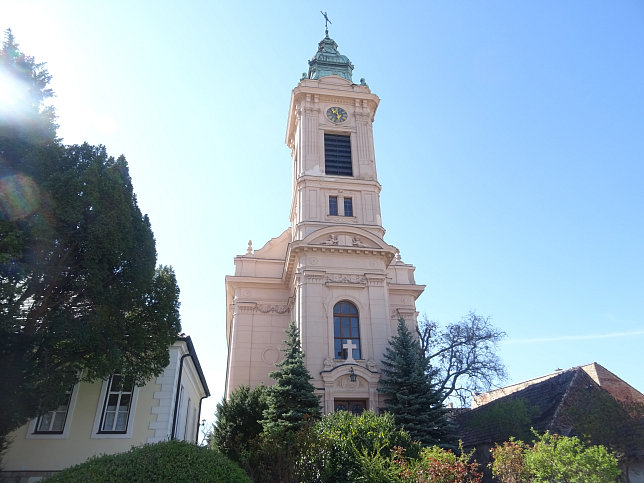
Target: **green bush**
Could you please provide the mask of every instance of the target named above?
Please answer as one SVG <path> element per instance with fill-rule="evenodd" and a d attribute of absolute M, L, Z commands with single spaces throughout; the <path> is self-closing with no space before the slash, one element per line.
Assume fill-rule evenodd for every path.
<path fill-rule="evenodd" d="M 492 474 L 503 483 L 520 483 L 528 481 L 528 470 L 525 462 L 524 453 L 528 447 L 524 442 L 511 437 L 510 440 L 505 442 L 500 445 L 496 444 L 492 450 L 493 462 L 489 465 L 492 470 Z"/>
<path fill-rule="evenodd" d="M 46 481 L 53 483 L 58 482 L 169 482 L 251 482 L 245 472 L 221 453 L 189 443 L 177 441 L 169 441 L 136 447 L 125 453 L 90 458 L 84 463 L 66 469 Z"/>
<path fill-rule="evenodd" d="M 464 453 L 461 443 L 458 457 L 454 452 L 436 446 L 426 447 L 421 450 L 420 455 L 417 459 L 407 460 L 404 456 L 403 451 L 398 449 L 395 460 L 399 468 L 398 475 L 402 481 L 422 483 L 479 483 L 484 475 L 478 469 L 479 465 L 472 458 L 472 453 Z"/>
<path fill-rule="evenodd" d="M 216 406 L 216 422 L 209 437 L 209 446 L 221 452 L 237 463 L 242 464 L 244 454 L 248 451 L 250 442 L 259 436 L 263 430 L 261 422 L 264 411 L 268 408 L 267 401 L 267 387 L 260 385 L 251 390 L 248 386 L 241 386 L 231 393 L 229 400 L 224 399 Z"/>
<path fill-rule="evenodd" d="M 308 451 L 314 444 L 314 436 L 311 426 L 304 426 L 301 430 L 295 431 L 282 428 L 264 432 L 250 442 L 243 456 L 241 465 L 255 483 L 292 482 L 301 482 L 318 481 L 305 475 L 314 474 L 304 471 L 300 462 Z"/>
<path fill-rule="evenodd" d="M 540 482 L 558 481 L 572 483 L 606 483 L 615 482 L 620 474 L 617 458 L 603 446 L 599 445 L 588 446 L 576 437 L 565 437 L 547 432 L 541 436 L 534 432 L 537 439 L 532 446 L 526 445 L 520 441 L 511 441 L 502 445 L 496 445 L 491 452 L 494 459 L 492 466 L 492 473 L 504 483 L 512 483 L 521 481 Z"/>
<path fill-rule="evenodd" d="M 358 417 L 343 410 L 326 416 L 314 426 L 310 440 L 311 444 L 302 455 L 299 462 L 302 481 L 342 482 L 365 481 L 394 481 L 391 476 L 396 474 L 393 451 L 395 447 L 401 447 L 412 456 L 417 456 L 419 448 L 413 444 L 411 438 L 406 432 L 396 429 L 394 418 L 389 414 L 379 416 L 368 410 Z"/>

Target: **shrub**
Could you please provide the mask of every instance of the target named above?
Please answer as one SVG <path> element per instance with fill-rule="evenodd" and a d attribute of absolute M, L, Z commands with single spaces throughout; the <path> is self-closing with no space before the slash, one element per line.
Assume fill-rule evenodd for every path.
<path fill-rule="evenodd" d="M 412 460 L 406 460 L 402 451 L 398 450 L 395 461 L 400 468 L 399 476 L 401 480 L 406 481 L 422 483 L 477 483 L 481 481 L 483 475 L 478 470 L 478 463 L 471 461 L 472 453 L 465 453 L 460 446 L 460 455 L 458 456 L 450 450 L 446 450 L 436 446 L 422 448 L 418 459 Z"/>
<path fill-rule="evenodd" d="M 392 452 L 395 447 L 401 447 L 414 456 L 418 455 L 418 447 L 412 443 L 411 438 L 406 432 L 396 429 L 394 418 L 389 414 L 379 416 L 370 411 L 366 411 L 359 416 L 343 411 L 339 411 L 323 417 L 313 428 L 309 446 L 302 455 L 298 463 L 303 481 L 343 482 L 364 481 L 391 481 L 391 475 L 397 473 Z"/>
<path fill-rule="evenodd" d="M 217 404 L 216 415 L 216 422 L 209 437 L 209 446 L 216 449 L 236 462 L 241 464 L 244 453 L 248 451 L 250 441 L 258 437 L 263 429 L 261 422 L 264 412 L 267 408 L 267 387 L 260 385 L 251 390 L 248 386 L 241 386 L 234 391 L 228 400 L 224 399 Z"/>
<path fill-rule="evenodd" d="M 528 477 L 528 472 L 525 462 L 524 453 L 528 446 L 521 441 L 510 437 L 510 440 L 505 442 L 501 445 L 497 444 L 491 451 L 493 458 L 493 462 L 491 466 L 493 476 L 499 479 L 504 483 L 521 483 L 527 481 Z"/>
<path fill-rule="evenodd" d="M 527 469 L 535 482 L 564 481 L 572 483 L 601 483 L 614 482 L 620 473 L 617 460 L 605 447 L 597 445 L 587 447 L 576 437 L 565 437 L 557 435 L 552 435 L 547 432 L 535 442 L 533 449 L 524 452 Z"/>
<path fill-rule="evenodd" d="M 275 429 L 271 431 L 266 431 L 250 442 L 248 449 L 243 456 L 242 466 L 255 483 L 264 483 L 300 481 L 317 481 L 300 475 L 304 473 L 311 474 L 306 472 L 300 462 L 313 444 L 314 436 L 310 424 L 297 431 L 282 429 Z"/>
<path fill-rule="evenodd" d="M 58 482 L 147 482 L 151 481 L 176 482 L 180 481 L 203 482 L 252 482 L 243 470 L 221 453 L 189 443 L 177 441 L 168 441 L 160 443 L 141 446 L 124 453 L 94 457 L 83 463 L 66 469 L 46 481 L 53 483 Z"/>
<path fill-rule="evenodd" d="M 526 445 L 520 441 L 511 441 L 500 446 L 496 445 L 492 452 L 494 460 L 491 466 L 493 475 L 500 478 L 503 483 L 511 483 L 527 481 L 534 482 L 542 482 L 561 481 L 571 483 L 602 483 L 615 482 L 620 473 L 617 458 L 602 445 L 587 446 L 576 437 L 565 437 L 547 432 L 540 436 L 533 431 L 537 439 L 532 446 Z"/>

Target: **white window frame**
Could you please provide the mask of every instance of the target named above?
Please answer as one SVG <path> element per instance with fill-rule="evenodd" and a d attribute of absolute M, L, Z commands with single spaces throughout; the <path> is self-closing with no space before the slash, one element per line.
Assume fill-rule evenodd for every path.
<path fill-rule="evenodd" d="M 68 405 L 64 427 L 61 433 L 36 432 L 38 422 L 40 417 L 36 417 L 30 421 L 25 439 L 67 439 L 68 437 L 76 402 L 80 383 L 78 383 L 73 386 Z"/>
<path fill-rule="evenodd" d="M 94 423 L 91 436 L 92 439 L 124 439 L 131 438 L 132 436 L 134 421 L 134 417 L 136 410 L 136 405 L 138 400 L 139 388 L 136 384 L 134 387 L 131 396 L 130 408 L 127 421 L 126 431 L 121 433 L 101 432 L 100 428 L 107 400 L 107 394 L 112 377 L 111 375 L 108 379 L 103 381 L 98 401 Z"/>

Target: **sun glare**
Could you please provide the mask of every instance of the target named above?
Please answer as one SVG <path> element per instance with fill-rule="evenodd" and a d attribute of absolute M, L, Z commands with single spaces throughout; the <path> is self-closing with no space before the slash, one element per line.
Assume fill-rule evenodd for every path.
<path fill-rule="evenodd" d="M 0 66 L 0 119 L 7 120 L 13 118 L 17 118 L 24 114 L 29 107 L 28 102 L 28 91 L 29 87 L 6 71 L 4 67 Z"/>

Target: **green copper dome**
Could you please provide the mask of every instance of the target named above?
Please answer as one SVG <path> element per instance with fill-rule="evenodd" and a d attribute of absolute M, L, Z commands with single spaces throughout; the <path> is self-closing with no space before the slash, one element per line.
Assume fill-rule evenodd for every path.
<path fill-rule="evenodd" d="M 325 76 L 333 75 L 337 75 L 346 79 L 352 82 L 352 72 L 354 67 L 347 57 L 339 53 L 337 43 L 329 37 L 328 32 L 323 40 L 319 42 L 318 50 L 309 62 L 309 66 L 308 79 L 318 79 Z"/>

